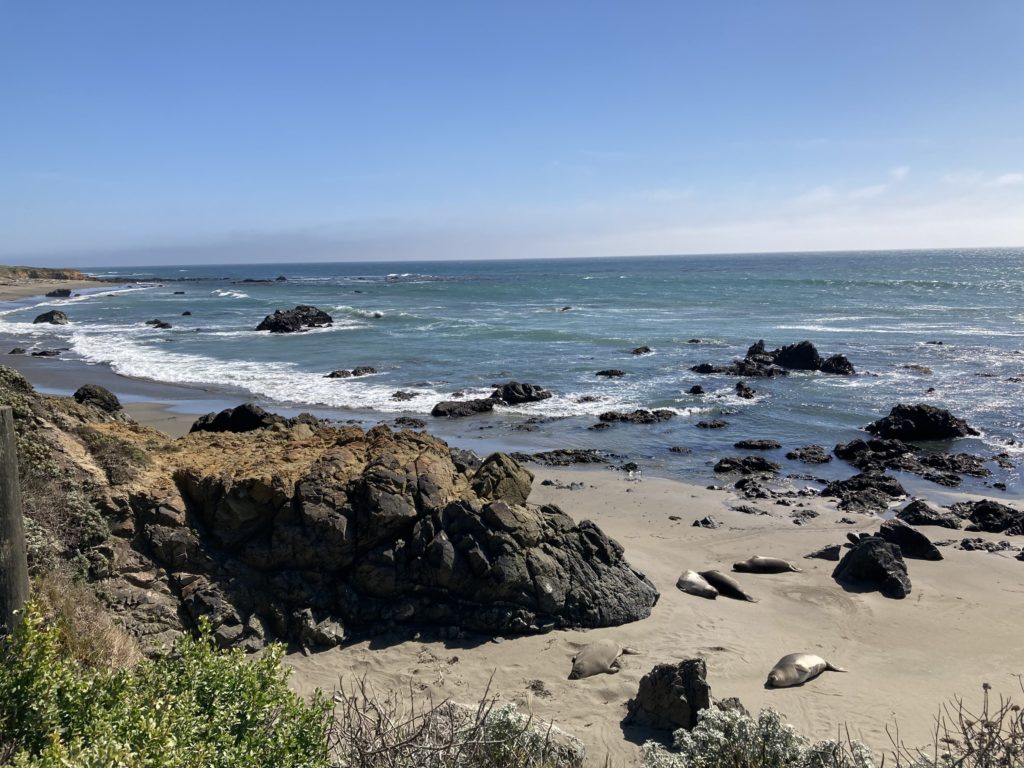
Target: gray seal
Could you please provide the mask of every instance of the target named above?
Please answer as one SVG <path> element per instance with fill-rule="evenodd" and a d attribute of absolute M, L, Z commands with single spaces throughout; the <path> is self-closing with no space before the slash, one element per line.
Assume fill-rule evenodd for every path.
<path fill-rule="evenodd" d="M 710 599 L 716 599 L 719 593 L 707 580 L 698 573 L 691 570 L 686 570 L 678 579 L 676 584 L 677 588 L 686 593 Z"/>
<path fill-rule="evenodd" d="M 572 680 L 580 679 L 601 673 L 614 674 L 620 672 L 619 657 L 624 654 L 633 654 L 638 653 L 634 649 L 623 647 L 613 640 L 609 639 L 602 639 L 584 646 L 572 659 L 572 669 L 567 679 Z"/>
<path fill-rule="evenodd" d="M 777 558 L 765 557 L 755 555 L 744 561 L 733 563 L 733 570 L 738 572 L 768 574 L 774 574 L 788 572 L 802 572 L 802 570 L 791 563 L 785 560 Z"/>
<path fill-rule="evenodd" d="M 776 664 L 769 673 L 765 686 L 771 688 L 798 686 L 816 677 L 826 670 L 841 672 L 846 672 L 847 670 L 833 665 L 817 655 L 806 653 L 794 653 L 783 657 Z"/>
<path fill-rule="evenodd" d="M 722 595 L 734 599 L 752 602 L 757 602 L 757 599 L 745 592 L 737 581 L 729 576 L 716 570 L 707 570 L 699 573 L 703 578 Z"/>

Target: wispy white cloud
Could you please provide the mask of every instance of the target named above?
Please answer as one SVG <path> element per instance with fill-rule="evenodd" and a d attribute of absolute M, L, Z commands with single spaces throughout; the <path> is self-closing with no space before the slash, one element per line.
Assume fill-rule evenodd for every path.
<path fill-rule="evenodd" d="M 1000 174 L 992 175 L 976 171 L 958 171 L 941 175 L 941 180 L 945 185 L 964 188 L 1000 188 L 1017 186 L 1024 183 L 1024 173 L 1014 172 L 1005 172 Z"/>
<path fill-rule="evenodd" d="M 1024 174 L 1020 173 L 1013 172 L 1002 174 L 992 179 L 988 182 L 988 186 L 993 187 L 1003 187 L 1016 186 L 1024 183 Z"/>
<path fill-rule="evenodd" d="M 859 188 L 853 190 L 848 193 L 848 198 L 852 200 L 861 200 L 874 198 L 880 196 L 889 190 L 890 184 L 883 183 Z"/>
<path fill-rule="evenodd" d="M 810 206 L 831 203 L 839 198 L 839 194 L 833 186 L 829 185 L 820 185 L 797 196 L 791 201 L 799 205 Z"/>

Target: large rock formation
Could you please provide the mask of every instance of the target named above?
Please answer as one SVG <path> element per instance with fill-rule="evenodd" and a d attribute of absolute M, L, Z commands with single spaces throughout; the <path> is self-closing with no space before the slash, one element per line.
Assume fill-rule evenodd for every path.
<path fill-rule="evenodd" d="M 885 541 L 878 537 L 872 536 L 861 539 L 845 554 L 833 572 L 833 579 L 853 589 L 879 590 L 886 597 L 902 599 L 911 593 L 911 584 L 899 546 Z"/>
<path fill-rule="evenodd" d="M 866 426 L 866 430 L 883 438 L 894 438 L 900 440 L 946 440 L 964 436 L 979 435 L 978 431 L 973 428 L 963 419 L 952 415 L 949 411 L 925 404 L 908 405 L 899 404 L 892 408 L 887 416 Z"/>
<path fill-rule="evenodd" d="M 287 421 L 282 417 L 268 412 L 262 408 L 251 403 L 247 403 L 215 413 L 206 414 L 195 421 L 190 428 L 190 432 L 221 432 L 242 433 L 281 424 Z"/>
<path fill-rule="evenodd" d="M 306 328 L 312 328 L 332 325 L 333 319 L 329 314 L 315 307 L 307 305 L 298 305 L 292 310 L 276 310 L 272 315 L 267 315 L 256 328 L 257 331 L 268 331 L 272 333 L 289 333 L 298 332 Z"/>
<path fill-rule="evenodd" d="M 674 731 L 680 728 L 691 730 L 697 725 L 699 713 L 711 707 L 711 689 L 706 680 L 706 664 L 703 658 L 692 658 L 673 664 L 659 664 L 641 679 L 636 697 L 628 701 L 628 711 L 624 722 L 667 731 Z"/>
<path fill-rule="evenodd" d="M 953 505 L 951 509 L 952 513 L 968 521 L 967 530 L 1012 535 L 1024 535 L 1024 512 L 988 499 L 976 501 L 961 502 Z"/>
<path fill-rule="evenodd" d="M 767 350 L 763 340 L 759 340 L 749 347 L 743 359 L 734 360 L 731 364 L 721 365 L 702 363 L 690 369 L 700 373 L 723 373 L 741 376 L 758 377 L 773 377 L 787 374 L 789 370 L 816 371 L 840 375 L 851 375 L 855 373 L 854 367 L 845 356 L 836 354 L 826 359 L 822 358 L 813 344 L 806 340 L 770 351 Z"/>

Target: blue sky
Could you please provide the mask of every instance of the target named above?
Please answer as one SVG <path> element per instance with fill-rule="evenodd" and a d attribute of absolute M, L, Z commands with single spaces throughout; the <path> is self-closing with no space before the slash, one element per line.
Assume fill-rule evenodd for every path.
<path fill-rule="evenodd" d="M 280 260 L 526 257 L 1004 245 L 1024 245 L 1024 2 L 920 0 L 837 2 L 480 2 L 191 2 L 0 0 L 0 261 L 92 264 Z"/>

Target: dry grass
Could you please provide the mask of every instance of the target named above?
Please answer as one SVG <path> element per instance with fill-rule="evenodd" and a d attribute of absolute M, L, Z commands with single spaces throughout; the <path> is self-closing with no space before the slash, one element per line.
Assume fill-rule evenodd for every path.
<path fill-rule="evenodd" d="M 137 641 L 120 626 L 88 585 L 54 570 L 35 579 L 32 586 L 32 596 L 48 621 L 53 622 L 58 627 L 65 654 L 91 667 L 122 668 L 134 666 L 142 657 Z"/>

